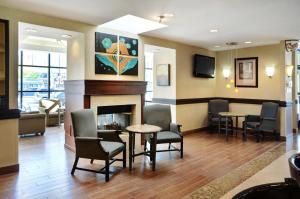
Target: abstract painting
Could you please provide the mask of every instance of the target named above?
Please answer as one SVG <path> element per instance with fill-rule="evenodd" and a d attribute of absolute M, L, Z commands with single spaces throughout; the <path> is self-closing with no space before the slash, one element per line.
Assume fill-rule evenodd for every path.
<path fill-rule="evenodd" d="M 101 54 L 95 54 L 95 73 L 98 74 L 118 74 L 118 62 L 117 55 Z"/>
<path fill-rule="evenodd" d="M 138 58 L 136 57 L 124 56 L 120 55 L 119 58 L 119 74 L 122 75 L 138 75 Z"/>
<path fill-rule="evenodd" d="M 248 58 L 239 58 L 235 59 L 235 87 L 258 87 L 258 57 L 252 57 Z"/>
<path fill-rule="evenodd" d="M 170 64 L 159 64 L 158 66 L 157 64 L 156 73 L 156 80 L 157 86 L 170 86 Z"/>
<path fill-rule="evenodd" d="M 137 56 L 138 56 L 138 39 L 131 38 L 120 36 L 119 37 L 119 51 L 120 55 Z"/>
<path fill-rule="evenodd" d="M 131 38 L 120 36 L 113 35 L 104 33 L 96 32 L 95 35 L 95 52 L 96 50 L 95 59 L 95 74 L 112 74 L 127 75 L 131 75 L 138 76 L 138 39 Z"/>
<path fill-rule="evenodd" d="M 116 35 L 113 35 L 104 33 L 96 32 L 95 35 L 95 51 L 100 53 L 117 54 L 118 52 L 118 39 Z"/>

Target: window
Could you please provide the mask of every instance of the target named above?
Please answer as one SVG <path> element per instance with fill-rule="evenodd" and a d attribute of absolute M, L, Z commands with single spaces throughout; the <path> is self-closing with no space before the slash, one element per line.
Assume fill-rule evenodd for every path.
<path fill-rule="evenodd" d="M 145 81 L 147 81 L 147 84 L 145 98 L 146 103 L 148 103 L 152 102 L 153 94 L 153 55 L 154 57 L 153 53 L 147 52 L 145 52 Z"/>
<path fill-rule="evenodd" d="M 27 50 L 24 49 L 19 52 L 19 56 L 18 79 L 18 90 L 19 94 L 18 99 L 19 108 L 24 111 L 37 111 L 39 106 L 39 99 L 44 98 L 59 99 L 63 106 L 65 101 L 64 88 L 64 80 L 66 80 L 66 53 L 48 52 L 45 51 Z"/>

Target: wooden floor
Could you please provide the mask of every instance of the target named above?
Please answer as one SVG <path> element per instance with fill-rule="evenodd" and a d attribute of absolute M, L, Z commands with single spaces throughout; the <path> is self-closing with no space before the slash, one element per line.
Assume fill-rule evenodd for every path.
<path fill-rule="evenodd" d="M 117 167 L 111 169 L 116 174 L 112 174 L 109 182 L 105 184 L 104 175 L 91 173 L 82 171 L 76 171 L 75 176 L 71 176 L 70 172 L 74 159 L 74 154 L 68 150 L 64 148 L 64 138 L 63 127 L 48 128 L 44 136 L 20 138 L 19 157 L 20 169 L 19 173 L 4 175 L 0 176 L 0 198 L 94 198 L 170 198 L 174 199 L 182 197 L 198 188 L 236 168 L 278 144 L 278 142 L 272 141 L 266 141 L 262 143 L 258 143 L 250 139 L 244 143 L 241 138 L 231 137 L 227 143 L 223 135 L 212 134 L 204 132 L 191 134 L 184 137 L 184 159 L 179 159 L 179 152 L 165 153 L 159 153 L 155 172 L 151 171 L 148 158 L 142 156 L 137 158 L 132 173 L 128 169 L 121 169 L 121 164 L 117 163 Z M 102 167 L 103 162 L 99 161 L 95 161 L 94 165 L 90 165 L 88 160 L 80 160 L 79 166 L 98 168 Z"/>

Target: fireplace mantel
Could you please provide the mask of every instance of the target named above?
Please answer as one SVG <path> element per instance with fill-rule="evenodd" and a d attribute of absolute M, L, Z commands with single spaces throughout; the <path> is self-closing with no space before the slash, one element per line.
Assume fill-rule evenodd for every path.
<path fill-rule="evenodd" d="M 91 96 L 97 96 L 120 95 L 141 95 L 141 102 L 142 106 L 141 111 L 141 117 L 142 119 L 145 95 L 147 82 L 143 81 L 131 81 L 109 80 L 66 80 L 65 83 L 65 97 L 66 101 L 65 122 L 65 147 L 66 147 L 74 151 L 74 138 L 72 126 L 70 113 L 75 110 L 86 108 L 91 108 L 90 104 L 91 100 Z"/>

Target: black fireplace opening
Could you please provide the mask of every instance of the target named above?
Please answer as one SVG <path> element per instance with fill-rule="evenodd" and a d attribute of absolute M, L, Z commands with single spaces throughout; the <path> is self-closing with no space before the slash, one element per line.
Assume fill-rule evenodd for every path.
<path fill-rule="evenodd" d="M 126 127 L 130 125 L 132 120 L 132 116 L 133 106 L 135 105 L 114 105 L 112 106 L 99 106 L 97 107 L 97 111 L 98 119 L 97 117 L 98 123 L 98 129 L 109 130 L 120 130 L 124 131 Z"/>

